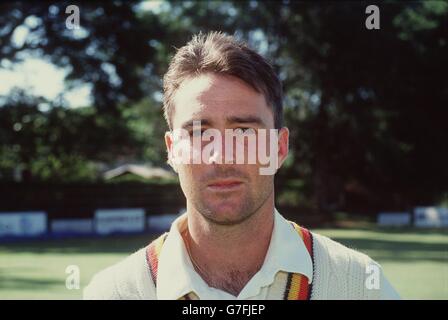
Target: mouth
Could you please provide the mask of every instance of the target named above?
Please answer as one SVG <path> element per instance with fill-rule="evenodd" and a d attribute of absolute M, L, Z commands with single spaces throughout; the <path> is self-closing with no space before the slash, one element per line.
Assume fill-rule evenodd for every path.
<path fill-rule="evenodd" d="M 243 182 L 239 180 L 231 179 L 224 179 L 222 180 L 218 180 L 211 183 L 206 187 L 209 189 L 215 191 L 228 191 L 235 190 L 239 188 L 243 185 Z"/>

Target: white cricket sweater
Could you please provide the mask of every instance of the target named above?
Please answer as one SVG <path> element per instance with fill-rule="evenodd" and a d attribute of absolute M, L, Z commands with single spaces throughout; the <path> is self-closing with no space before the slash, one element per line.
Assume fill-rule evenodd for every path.
<path fill-rule="evenodd" d="M 364 300 L 369 299 L 399 299 L 398 295 L 384 276 L 380 265 L 364 254 L 344 246 L 324 236 L 313 233 L 313 245 L 314 255 L 313 276 L 311 296 L 311 300 L 336 299 Z M 147 299 L 152 300 L 157 299 L 156 289 L 150 275 L 149 268 L 147 264 L 146 247 L 139 250 L 118 263 L 96 274 L 90 283 L 84 290 L 84 299 Z M 265 299 L 274 300 L 283 299 L 286 283 L 287 273 L 279 271 L 275 276 L 274 281 L 269 287 Z M 378 267 L 380 278 L 380 289 L 370 288 L 366 283 L 372 265 Z"/>

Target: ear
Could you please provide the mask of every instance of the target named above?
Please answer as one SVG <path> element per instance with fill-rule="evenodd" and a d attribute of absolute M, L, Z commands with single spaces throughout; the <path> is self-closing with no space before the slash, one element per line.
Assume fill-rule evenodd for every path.
<path fill-rule="evenodd" d="M 168 157 L 167 162 L 173 169 L 176 173 L 178 172 L 176 164 L 172 161 L 172 157 L 173 139 L 172 132 L 170 131 L 166 131 L 165 134 L 164 139 L 165 137 L 165 142 L 167 150 L 167 155 Z"/>
<path fill-rule="evenodd" d="M 278 165 L 277 169 L 279 169 L 287 158 L 289 151 L 289 130 L 287 127 L 283 127 L 279 130 L 278 139 Z"/>

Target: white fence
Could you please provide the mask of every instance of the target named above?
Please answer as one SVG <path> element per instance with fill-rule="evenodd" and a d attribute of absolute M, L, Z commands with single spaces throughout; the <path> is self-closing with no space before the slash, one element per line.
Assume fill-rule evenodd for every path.
<path fill-rule="evenodd" d="M 411 214 L 407 212 L 383 212 L 385 213 L 380 213 L 379 212 L 377 221 L 378 225 L 383 226 L 410 226 L 411 224 Z"/>
<path fill-rule="evenodd" d="M 32 210 L 27 212 L 5 212 L 0 214 L 0 238 L 5 237 L 33 237 L 40 236 L 46 234 L 47 230 L 47 213 L 39 211 L 33 212 Z"/>
<path fill-rule="evenodd" d="M 414 210 L 414 226 L 422 228 L 431 228 L 448 227 L 448 208 L 438 207 L 416 207 Z"/>

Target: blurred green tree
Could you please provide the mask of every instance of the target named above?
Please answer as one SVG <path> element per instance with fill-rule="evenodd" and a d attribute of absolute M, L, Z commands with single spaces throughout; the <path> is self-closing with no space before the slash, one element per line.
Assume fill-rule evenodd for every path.
<path fill-rule="evenodd" d="M 65 28 L 64 9 L 68 2 L 20 3 L 13 2 L 0 5 L 0 16 L 4 22 L 0 32 L 0 67 L 24 57 L 23 52 L 32 52 L 46 56 L 54 63 L 69 70 L 68 85 L 84 82 L 92 84 L 94 105 L 73 128 L 74 138 L 63 143 L 73 146 L 64 154 L 77 154 L 88 159 L 98 158 L 110 159 L 123 153 L 162 164 L 165 157 L 162 135 L 165 128 L 161 123 L 160 99 L 161 79 L 175 47 L 179 47 L 198 31 L 221 30 L 245 39 L 272 60 L 284 84 L 286 121 L 291 131 L 291 155 L 278 178 L 308 199 L 312 198 L 319 211 L 327 213 L 347 209 L 373 212 L 384 209 L 404 210 L 413 205 L 433 203 L 448 190 L 448 157 L 446 120 L 448 116 L 448 80 L 442 71 L 448 69 L 448 4 L 442 1 L 377 3 L 381 13 L 381 30 L 367 30 L 365 26 L 365 9 L 371 2 L 320 3 L 287 1 L 195 2 L 174 1 L 163 5 L 159 11 L 141 11 L 141 1 L 81 3 L 81 30 L 76 32 Z M 22 155 L 13 144 L 2 144 L 1 164 L 10 165 L 19 158 L 27 162 L 27 153 L 36 154 L 36 148 L 26 140 Z M 23 45 L 18 47 L 12 40 L 14 29 L 25 24 L 30 33 Z M 3 132 L 11 141 L 19 137 L 14 130 L 15 122 L 9 122 Z M 360 195 L 360 206 L 350 207 L 350 195 Z M 64 133 L 53 120 L 50 131 Z M 80 119 L 67 110 L 68 118 Z M 29 134 L 29 139 L 37 139 L 39 134 Z M 50 121 L 50 111 L 45 121 Z"/>
<path fill-rule="evenodd" d="M 300 190 L 313 198 L 320 212 L 330 212 L 347 208 L 347 194 L 358 194 L 362 200 L 355 210 L 376 212 L 385 209 L 405 210 L 416 204 L 434 203 L 448 186 L 448 171 L 446 165 L 448 158 L 446 120 L 448 116 L 448 81 L 442 71 L 448 68 L 448 4 L 442 1 L 377 3 L 381 13 L 381 30 L 367 30 L 365 9 L 371 2 L 320 3 L 288 1 L 281 2 L 227 2 L 175 2 L 182 16 L 189 17 L 190 31 L 213 30 L 236 31 L 271 59 L 284 82 L 286 121 L 291 131 L 291 155 L 286 168 L 279 172 L 279 178 L 285 180 L 295 177 L 302 181 Z"/>
<path fill-rule="evenodd" d="M 0 68 L 7 68 L 32 56 L 44 58 L 67 71 L 66 85 L 69 89 L 88 82 L 92 87 L 93 107 L 70 109 L 65 101 L 46 101 L 41 97 L 33 97 L 26 93 L 14 90 L 1 101 L 2 125 L 2 148 L 0 152 L 2 171 L 11 173 L 12 167 L 32 172 L 34 176 L 44 180 L 73 180 L 79 171 L 78 179 L 95 179 L 91 175 L 96 170 L 86 170 L 92 166 L 87 161 L 113 162 L 117 159 L 140 159 L 160 164 L 161 160 L 160 150 L 152 151 L 154 138 L 149 131 L 142 128 L 148 120 L 148 128 L 154 127 L 151 122 L 160 124 L 162 114 L 152 95 L 160 91 L 160 69 L 167 57 L 161 53 L 160 44 L 165 37 L 165 28 L 160 21 L 161 17 L 148 11 L 138 10 L 139 1 L 123 1 L 86 3 L 80 4 L 80 30 L 69 30 L 65 25 L 67 15 L 64 8 L 73 3 L 66 1 L 57 2 L 44 1 L 39 3 L 9 2 L 0 4 L 0 19 L 2 23 L 0 31 Z M 140 123 L 131 117 L 124 109 L 136 103 L 141 104 L 144 97 L 150 112 L 139 106 L 132 114 Z M 17 43 L 14 33 L 20 28 L 27 30 L 27 35 L 23 43 Z M 46 104 L 45 112 L 39 111 L 42 104 Z M 72 167 L 71 174 L 67 173 L 68 167 Z"/>

